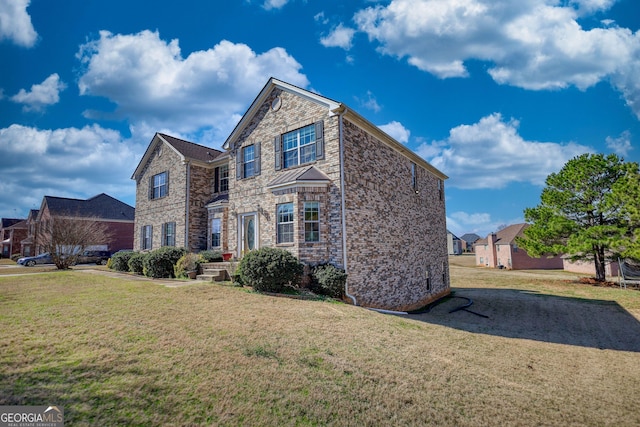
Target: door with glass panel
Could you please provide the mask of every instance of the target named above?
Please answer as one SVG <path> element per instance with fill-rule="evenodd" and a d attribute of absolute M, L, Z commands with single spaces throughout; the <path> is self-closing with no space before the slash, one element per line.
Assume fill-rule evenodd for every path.
<path fill-rule="evenodd" d="M 257 215 L 254 213 L 249 214 L 242 214 L 240 217 L 240 250 L 242 255 L 252 250 L 257 249 L 258 245 Z"/>

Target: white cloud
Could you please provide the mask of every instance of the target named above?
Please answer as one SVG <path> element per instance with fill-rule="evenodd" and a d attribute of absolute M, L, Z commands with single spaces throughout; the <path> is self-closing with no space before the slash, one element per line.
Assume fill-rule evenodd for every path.
<path fill-rule="evenodd" d="M 430 144 L 424 143 L 415 150 L 420 153 L 436 154 L 426 159 L 450 177 L 450 186 L 464 189 L 503 188 L 514 182 L 526 182 L 536 185 L 543 185 L 546 178 L 550 173 L 559 171 L 569 159 L 587 152 L 592 152 L 591 148 L 573 143 L 563 144 L 548 142 L 526 141 L 518 133 L 519 122 L 515 120 L 504 121 L 500 114 L 495 113 L 481 119 L 478 123 L 458 126 L 450 130 L 449 137 L 442 141 L 435 141 Z"/>
<path fill-rule="evenodd" d="M 320 43 L 326 47 L 339 47 L 343 49 L 348 50 L 352 47 L 352 42 L 355 30 L 351 28 L 346 27 L 345 28 L 341 22 L 338 26 L 332 29 L 328 36 L 320 38 Z"/>
<path fill-rule="evenodd" d="M 24 104 L 23 110 L 28 111 L 40 111 L 46 106 L 55 104 L 59 102 L 59 92 L 64 90 L 67 86 L 64 82 L 60 81 L 59 75 L 55 73 L 51 75 L 40 84 L 35 84 L 31 86 L 31 90 L 28 92 L 24 89 L 22 89 L 15 95 L 11 97 L 11 100 L 17 103 Z"/>
<path fill-rule="evenodd" d="M 8 39 L 18 45 L 25 47 L 32 47 L 36 42 L 38 35 L 33 26 L 29 15 L 26 10 L 30 3 L 30 0 L 0 0 L 0 40 Z"/>
<path fill-rule="evenodd" d="M 619 137 L 615 138 L 610 136 L 606 137 L 606 146 L 612 150 L 617 154 L 621 156 L 627 156 L 629 152 L 633 149 L 631 142 L 631 135 L 629 131 L 623 131 Z"/>
<path fill-rule="evenodd" d="M 487 70 L 496 82 L 533 90 L 566 88 L 573 85 L 583 90 L 603 80 L 611 79 L 616 88 L 623 93 L 629 105 L 640 119 L 640 45 L 640 33 L 616 26 L 584 30 L 578 22 L 579 17 L 607 10 L 614 0 L 575 0 L 568 2 L 541 0 L 512 1 L 508 0 L 394 0 L 386 6 L 379 5 L 361 10 L 353 16 L 357 28 L 368 35 L 370 41 L 377 41 L 382 53 L 401 58 L 422 70 L 443 78 L 468 76 L 465 60 L 484 60 L 494 65 Z"/>
<path fill-rule="evenodd" d="M 21 208 L 21 215 L 26 215 L 29 208 L 38 208 L 43 195 L 52 195 L 66 197 L 89 197 L 104 192 L 115 197 L 129 197 L 132 204 L 135 197 L 135 183 L 129 179 L 144 151 L 146 144 L 132 144 L 128 141 L 123 140 L 119 132 L 95 125 L 82 128 L 67 128 L 52 130 L 45 130 L 14 124 L 8 127 L 0 129 L 0 156 L 3 160 L 3 166 L 0 170 L 0 190 L 3 195 L 0 205 L 0 214 L 5 215 L 17 208 Z"/>
<path fill-rule="evenodd" d="M 128 118 L 134 128 L 147 126 L 154 129 L 171 128 L 173 133 L 187 134 L 208 129 L 219 135 L 228 135 L 235 124 L 229 120 L 243 113 L 247 106 L 271 76 L 284 80 L 301 87 L 306 87 L 309 83 L 307 77 L 300 72 L 301 65 L 282 48 L 277 47 L 260 54 L 255 53 L 248 45 L 222 41 L 209 50 L 192 52 L 186 58 L 182 58 L 178 40 L 167 42 L 161 39 L 158 32 L 145 31 L 135 34 L 123 35 L 102 31 L 98 40 L 90 41 L 81 46 L 77 55 L 84 67 L 79 83 L 80 94 L 106 97 L 117 105 L 116 114 Z M 100 113 L 86 112 L 90 117 Z"/>
<path fill-rule="evenodd" d="M 267 10 L 275 9 L 279 9 L 285 6 L 290 0 L 265 0 L 263 7 Z"/>
<path fill-rule="evenodd" d="M 399 122 L 393 121 L 387 124 L 378 126 L 381 129 L 386 133 L 401 143 L 406 144 L 409 140 L 410 135 L 410 131 L 406 128 Z"/>
<path fill-rule="evenodd" d="M 366 98 L 366 99 L 355 98 L 360 105 L 364 108 L 371 110 L 375 112 L 379 112 L 381 109 L 381 107 L 378 103 L 376 98 L 371 91 L 367 91 Z"/>

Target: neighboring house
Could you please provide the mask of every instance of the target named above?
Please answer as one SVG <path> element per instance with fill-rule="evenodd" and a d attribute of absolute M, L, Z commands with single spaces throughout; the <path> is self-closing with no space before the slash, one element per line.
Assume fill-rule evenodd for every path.
<path fill-rule="evenodd" d="M 20 241 L 20 252 L 23 257 L 32 256 L 36 256 L 36 239 L 35 234 L 37 229 L 36 227 L 39 210 L 31 209 L 28 216 L 26 220 L 27 226 L 27 234 L 26 238 Z"/>
<path fill-rule="evenodd" d="M 399 310 L 418 308 L 450 292 L 449 281 L 444 196 L 444 174 L 342 103 L 271 78 L 223 145 L 224 152 L 156 133 L 132 177 L 137 183 L 136 203 L 135 250 L 148 250 L 167 245 L 183 246 L 192 250 L 219 249 L 240 258 L 248 251 L 266 246 L 286 248 L 306 264 L 330 263 L 347 271 L 347 294 L 356 304 L 370 307 Z"/>
<path fill-rule="evenodd" d="M 463 252 L 473 252 L 474 250 L 474 245 L 477 241 L 481 239 L 477 234 L 473 233 L 467 233 L 460 237 L 462 241 Z"/>
<path fill-rule="evenodd" d="M 26 237 L 27 233 L 27 227 L 26 220 L 22 219 L 2 218 L 0 221 L 0 255 L 4 258 L 9 258 L 15 254 L 20 254 L 20 241 Z"/>
<path fill-rule="evenodd" d="M 447 229 L 447 247 L 449 255 L 458 255 L 462 254 L 463 249 L 463 245 L 461 239 L 456 236 Z"/>
<path fill-rule="evenodd" d="M 105 224 L 111 239 L 95 244 L 113 252 L 120 250 L 133 248 L 133 234 L 135 214 L 135 209 L 129 205 L 103 193 L 86 200 L 48 196 L 44 197 L 34 222 L 29 223 L 31 233 L 23 243 L 24 247 L 34 245 L 37 254 L 42 253 L 44 243 L 41 239 L 47 239 L 41 231 L 46 223 L 56 217 L 65 217 L 80 221 L 91 219 Z"/>
<path fill-rule="evenodd" d="M 563 260 L 561 256 L 533 258 L 529 256 L 525 250 L 517 246 L 516 238 L 523 236 L 523 232 L 529 225 L 525 223 L 511 225 L 495 233 L 488 234 L 487 238 L 478 240 L 475 245 L 476 265 L 481 265 L 494 268 L 521 269 L 563 269 Z"/>
<path fill-rule="evenodd" d="M 563 261 L 563 267 L 565 271 L 584 274 L 589 274 L 595 276 L 596 274 L 594 261 L 578 261 L 572 262 L 568 259 L 564 258 Z M 605 266 L 605 275 L 608 277 L 616 277 L 620 274 L 618 262 L 608 262 Z"/>

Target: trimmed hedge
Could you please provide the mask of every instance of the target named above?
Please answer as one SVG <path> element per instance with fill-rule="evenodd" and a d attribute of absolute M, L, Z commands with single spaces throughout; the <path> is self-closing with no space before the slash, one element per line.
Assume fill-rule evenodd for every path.
<path fill-rule="evenodd" d="M 283 249 L 265 247 L 248 253 L 242 259 L 240 263 L 240 277 L 243 284 L 254 288 L 254 290 L 261 292 L 282 292 L 286 286 L 297 287 L 301 278 L 303 271 L 303 266 L 294 255 Z"/>
<path fill-rule="evenodd" d="M 180 258 L 188 252 L 185 248 L 170 247 L 163 247 L 148 253 L 143 260 L 144 275 L 153 278 L 175 278 L 174 267 Z"/>
<path fill-rule="evenodd" d="M 193 271 L 198 271 L 200 265 L 203 261 L 201 255 L 193 253 L 187 253 L 180 258 L 177 262 L 174 269 L 174 273 L 176 277 L 184 278 L 188 278 L 188 272 Z"/>
<path fill-rule="evenodd" d="M 111 256 L 109 268 L 113 269 L 117 271 L 128 272 L 129 268 L 128 262 L 131 257 L 136 253 L 132 251 L 121 251 L 117 252 Z"/>
<path fill-rule="evenodd" d="M 343 297 L 347 278 L 347 274 L 342 270 L 330 264 L 322 264 L 313 268 L 312 275 L 312 290 L 316 293 L 334 298 L 340 299 Z"/>
<path fill-rule="evenodd" d="M 136 252 L 129 259 L 128 263 L 129 271 L 142 276 L 144 270 L 143 266 L 144 260 L 147 254 L 146 253 Z"/>
<path fill-rule="evenodd" d="M 222 262 L 223 260 L 222 252 L 218 250 L 207 250 L 199 252 L 200 257 L 205 261 L 203 262 Z"/>

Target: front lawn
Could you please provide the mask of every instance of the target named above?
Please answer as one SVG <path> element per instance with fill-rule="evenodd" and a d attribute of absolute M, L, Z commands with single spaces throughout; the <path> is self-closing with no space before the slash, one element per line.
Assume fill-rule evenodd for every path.
<path fill-rule="evenodd" d="M 483 319 L 466 312 L 426 314 L 422 317 L 392 316 L 344 304 L 265 296 L 238 288 L 208 284 L 169 288 L 147 281 L 113 278 L 70 271 L 0 278 L 0 405 L 63 405 L 67 425 L 396 425 L 400 426 L 447 425 L 640 425 L 640 414 L 634 400 L 640 393 L 640 352 L 619 350 L 553 340 L 529 339 L 488 330 L 471 330 L 459 322 L 480 323 Z M 468 289 L 532 290 L 539 294 L 576 301 L 611 301 L 623 311 L 638 314 L 640 292 L 580 286 L 566 280 L 452 266 L 451 275 L 457 295 Z M 477 312 L 490 309 L 476 304 Z"/>

